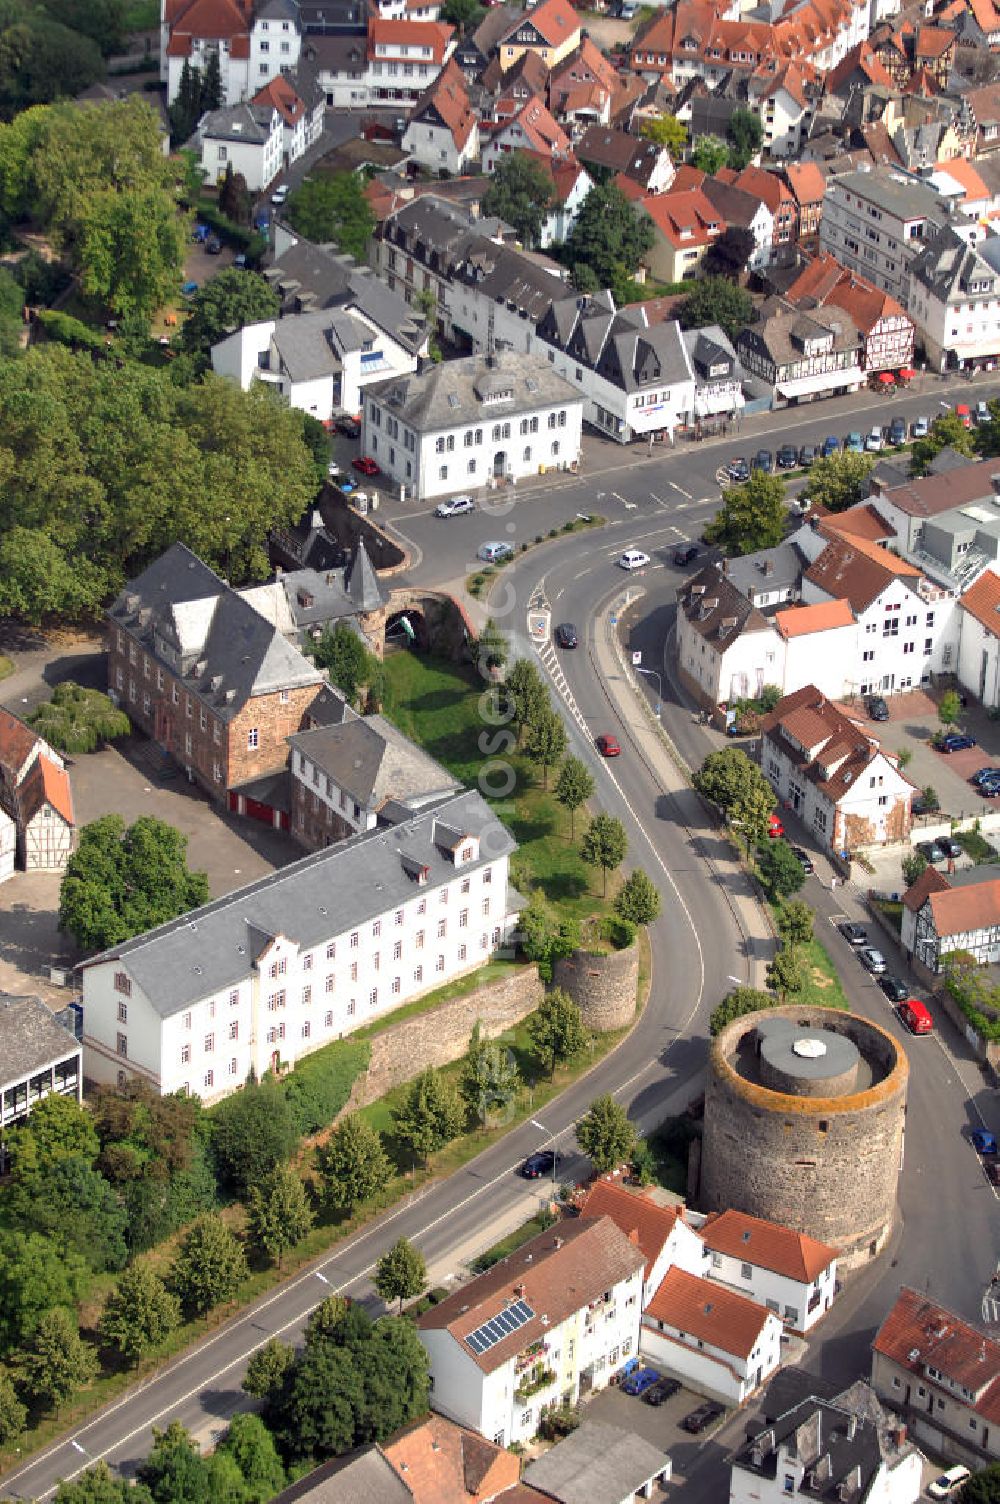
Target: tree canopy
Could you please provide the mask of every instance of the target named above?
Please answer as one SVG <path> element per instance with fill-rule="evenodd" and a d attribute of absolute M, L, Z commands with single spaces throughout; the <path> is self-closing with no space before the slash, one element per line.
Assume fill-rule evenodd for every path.
<path fill-rule="evenodd" d="M 806 491 L 812 502 L 834 512 L 846 510 L 860 502 L 866 494 L 868 477 L 875 463 L 872 455 L 843 451 L 823 457 L 817 457 L 809 471 Z"/>
<path fill-rule="evenodd" d="M 663 113 L 643 121 L 641 128 L 642 136 L 667 149 L 675 158 L 682 154 L 687 142 L 687 127 L 672 114 Z"/>
<path fill-rule="evenodd" d="M 268 320 L 277 316 L 280 304 L 276 291 L 257 273 L 231 266 L 213 277 L 201 287 L 193 299 L 181 333 L 181 341 L 186 350 L 207 359 L 211 347 L 233 331 L 248 325 Z"/>
<path fill-rule="evenodd" d="M 54 687 L 50 701 L 39 706 L 25 719 L 52 746 L 61 751 L 75 755 L 94 751 L 98 746 L 130 734 L 131 726 L 128 716 L 114 705 L 107 695 L 96 689 L 83 687 L 71 681 L 63 681 Z"/>
<path fill-rule="evenodd" d="M 570 813 L 570 838 L 575 836 L 575 814 L 593 795 L 595 788 L 594 779 L 587 765 L 578 757 L 571 755 L 564 759 L 553 791 L 556 801 Z"/>
<path fill-rule="evenodd" d="M 503 156 L 496 164 L 482 202 L 482 214 L 499 216 L 513 226 L 526 249 L 534 249 L 539 245 L 546 216 L 556 201 L 555 185 L 551 176 L 538 161 L 526 152 L 516 151 Z"/>
<path fill-rule="evenodd" d="M 728 161 L 729 149 L 725 141 L 711 134 L 704 134 L 695 142 L 691 156 L 691 165 L 710 176 L 714 176 Z"/>
<path fill-rule="evenodd" d="M 564 259 L 574 270 L 581 265 L 587 267 L 596 279 L 598 286 L 604 288 L 630 280 L 633 272 L 654 243 L 655 231 L 649 217 L 637 210 L 614 184 L 595 184 L 585 199 L 564 246 Z"/>
<path fill-rule="evenodd" d="M 350 1113 L 339 1122 L 327 1140 L 317 1151 L 317 1161 L 326 1200 L 335 1207 L 348 1210 L 378 1194 L 389 1183 L 391 1166 L 378 1132 L 358 1113 Z"/>
<path fill-rule="evenodd" d="M 713 1038 L 735 1019 L 750 1013 L 773 1008 L 776 1000 L 772 993 L 751 988 L 747 986 L 736 986 L 712 1011 L 709 1021 L 709 1032 Z"/>
<path fill-rule="evenodd" d="M 956 450 L 959 454 L 972 455 L 975 441 L 973 433 L 965 427 L 956 413 L 949 411 L 941 414 L 932 421 L 927 436 L 915 441 L 910 452 L 911 469 L 916 476 L 924 475 L 933 459 L 946 447 Z M 993 427 L 991 423 L 982 438 L 988 444 L 988 436 Z"/>
<path fill-rule="evenodd" d="M 580 1148 L 590 1158 L 597 1173 L 604 1174 L 616 1168 L 628 1160 L 636 1141 L 635 1129 L 628 1119 L 625 1109 L 608 1093 L 593 1100 L 587 1113 L 577 1125 L 576 1135 Z"/>
<path fill-rule="evenodd" d="M 328 669 L 330 681 L 339 688 L 350 703 L 356 706 L 360 704 L 362 688 L 366 690 L 369 697 L 379 701 L 384 693 L 385 675 L 380 662 L 351 627 L 345 623 L 338 623 L 332 628 L 327 626 L 311 651 L 317 666 Z"/>
<path fill-rule="evenodd" d="M 557 1064 L 575 1057 L 585 1047 L 588 1037 L 578 1006 L 563 989 L 555 988 L 548 992 L 537 1010 L 527 1019 L 527 1030 L 532 1052 L 542 1067 L 552 1075 Z"/>
<path fill-rule="evenodd" d="M 368 246 L 375 228 L 375 218 L 364 195 L 362 181 L 353 171 L 344 171 L 331 174 L 321 173 L 307 178 L 289 197 L 285 207 L 285 216 L 296 231 L 309 240 L 320 243 L 334 242 L 341 251 L 351 255 L 361 264 L 366 264 Z"/>
<path fill-rule="evenodd" d="M 427 1279 L 426 1263 L 422 1254 L 406 1238 L 401 1238 L 378 1260 L 373 1281 L 376 1292 L 388 1303 L 398 1299 L 400 1315 L 404 1300 L 416 1297 L 424 1289 Z"/>
<path fill-rule="evenodd" d="M 691 290 L 678 306 L 677 316 L 684 329 L 695 329 L 718 324 L 732 341 L 754 318 L 753 302 L 748 293 L 736 283 L 723 276 L 703 276 L 691 283 Z"/>
<path fill-rule="evenodd" d="M 60 888 L 59 922 L 85 950 L 101 950 L 137 935 L 208 901 L 209 892 L 206 874 L 189 871 L 186 862 L 187 836 L 154 817 L 143 816 L 127 828 L 121 815 L 107 815 L 81 828 L 77 850 L 70 857 Z"/>
<path fill-rule="evenodd" d="M 603 893 L 607 893 L 607 875 L 609 871 L 616 870 L 624 860 L 627 850 L 627 836 L 622 822 L 615 817 L 602 812 L 592 819 L 584 835 L 581 845 L 581 856 L 586 863 L 602 869 Z"/>
<path fill-rule="evenodd" d="M 752 109 L 741 107 L 734 111 L 727 128 L 727 140 L 729 145 L 728 160 L 730 167 L 739 171 L 750 163 L 760 149 L 763 139 L 763 126 L 759 116 Z"/>
<path fill-rule="evenodd" d="M 784 537 L 788 526 L 783 482 L 779 476 L 755 469 L 747 482 L 729 487 L 725 493 L 722 507 L 704 530 L 706 541 L 721 547 L 731 554 L 741 555 L 776 546 Z"/>

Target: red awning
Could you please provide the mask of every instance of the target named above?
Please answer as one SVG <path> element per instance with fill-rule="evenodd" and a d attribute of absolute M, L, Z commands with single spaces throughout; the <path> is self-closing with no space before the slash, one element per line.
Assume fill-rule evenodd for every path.
<path fill-rule="evenodd" d="M 909 368 L 903 368 L 898 373 L 899 377 L 905 380 L 913 379 L 917 373 L 915 369 Z"/>
<path fill-rule="evenodd" d="M 888 385 L 895 385 L 895 378 L 893 374 L 888 372 L 883 372 L 879 374 L 878 380 L 881 384 Z"/>

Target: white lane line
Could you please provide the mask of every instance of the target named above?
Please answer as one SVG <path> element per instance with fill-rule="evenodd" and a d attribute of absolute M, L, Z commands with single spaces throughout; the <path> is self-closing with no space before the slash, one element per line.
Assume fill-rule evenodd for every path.
<path fill-rule="evenodd" d="M 680 494 L 690 501 L 692 498 L 691 493 L 674 481 L 670 481 L 669 484 L 675 489 L 680 492 Z"/>

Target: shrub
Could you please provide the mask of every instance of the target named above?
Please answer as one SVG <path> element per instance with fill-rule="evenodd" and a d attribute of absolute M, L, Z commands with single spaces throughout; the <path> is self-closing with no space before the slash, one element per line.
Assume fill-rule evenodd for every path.
<path fill-rule="evenodd" d="M 549 530 L 548 537 L 551 539 L 557 537 L 559 532 L 558 528 L 553 527 Z"/>
<path fill-rule="evenodd" d="M 355 1080 L 366 1070 L 370 1056 L 370 1044 L 362 1040 L 335 1040 L 300 1060 L 282 1084 L 298 1132 L 303 1135 L 312 1134 L 329 1125 L 346 1104 Z"/>
<path fill-rule="evenodd" d="M 536 535 L 534 540 L 536 544 L 540 544 L 545 540 L 542 533 Z"/>
<path fill-rule="evenodd" d="M 36 315 L 36 322 L 43 328 L 50 339 L 74 349 L 83 349 L 96 352 L 105 350 L 105 337 L 97 333 L 80 320 L 61 312 L 53 310 L 40 310 Z"/>
<path fill-rule="evenodd" d="M 602 921 L 600 927 L 600 932 L 603 938 L 617 950 L 623 950 L 634 942 L 636 934 L 636 925 L 629 920 L 614 914 L 605 917 Z"/>
<path fill-rule="evenodd" d="M 129 734 L 131 726 L 128 716 L 113 705 L 108 696 L 95 689 L 84 688 L 70 680 L 56 685 L 49 703 L 41 705 L 27 717 L 28 722 L 50 745 L 63 752 L 73 755 L 93 752 L 98 746 Z"/>

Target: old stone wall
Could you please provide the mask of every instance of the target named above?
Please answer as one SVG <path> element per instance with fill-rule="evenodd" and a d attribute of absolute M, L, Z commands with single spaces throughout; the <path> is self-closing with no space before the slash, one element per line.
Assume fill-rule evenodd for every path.
<path fill-rule="evenodd" d="M 607 1032 L 627 1027 L 632 1021 L 636 1010 L 639 965 L 638 947 L 634 944 L 626 949 L 605 954 L 578 950 L 569 957 L 558 959 L 554 964 L 553 983 L 567 992 L 580 1009 L 585 1026 L 595 1032 Z"/>
<path fill-rule="evenodd" d="M 861 1018 L 833 1010 L 786 1007 L 769 1013 L 848 1035 L 872 1067 L 875 1084 L 866 1090 L 821 1098 L 789 1095 L 747 1081 L 733 1066 L 738 1042 L 754 1029 L 759 1014 L 737 1019 L 713 1041 L 706 1092 L 700 1203 L 705 1211 L 731 1208 L 789 1225 L 841 1250 L 841 1265 L 847 1269 L 876 1255 L 885 1244 L 894 1222 L 898 1177 L 902 1161 L 908 1066 L 905 1054 L 888 1033 Z"/>
<path fill-rule="evenodd" d="M 545 992 L 534 965 L 523 965 L 510 975 L 487 983 L 424 1013 L 399 1020 L 372 1038 L 370 1062 L 366 1074 L 356 1082 L 344 1111 L 353 1111 L 376 1100 L 430 1066 L 438 1067 L 460 1058 L 466 1053 L 472 1031 L 478 1020 L 485 1037 L 498 1037 L 540 1006 Z"/>

